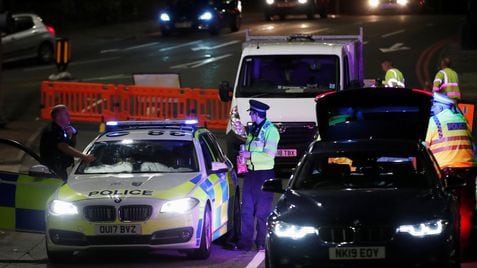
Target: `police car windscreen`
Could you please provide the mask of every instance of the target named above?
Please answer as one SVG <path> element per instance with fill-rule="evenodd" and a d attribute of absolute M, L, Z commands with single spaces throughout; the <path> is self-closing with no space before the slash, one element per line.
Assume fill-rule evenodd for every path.
<path fill-rule="evenodd" d="M 278 98 L 285 97 L 314 97 L 319 93 L 339 89 L 339 58 L 334 55 L 269 55 L 265 56 L 250 56 L 243 59 L 239 80 L 237 93 L 237 97 L 274 97 Z"/>
<path fill-rule="evenodd" d="M 425 157 L 419 153 L 410 153 L 363 151 L 355 152 L 345 152 L 334 154 L 325 154 L 317 153 L 309 155 L 298 172 L 292 189 L 309 190 L 343 189 L 364 188 L 402 188 L 429 189 L 438 185 L 438 176 L 432 165 L 428 165 Z"/>
<path fill-rule="evenodd" d="M 132 173 L 178 173 L 199 172 L 198 163 L 194 147 L 192 141 L 173 141 L 165 140 L 143 141 L 124 140 L 120 141 L 97 142 L 93 145 L 89 152 L 95 156 L 96 160 L 90 163 L 82 162 L 76 171 L 76 174 L 99 174 Z"/>

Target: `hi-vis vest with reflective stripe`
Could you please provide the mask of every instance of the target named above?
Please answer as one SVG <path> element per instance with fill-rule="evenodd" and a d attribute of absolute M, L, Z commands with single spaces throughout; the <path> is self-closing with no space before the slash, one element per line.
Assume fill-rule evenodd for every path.
<path fill-rule="evenodd" d="M 391 87 L 404 88 L 405 86 L 405 80 L 403 74 L 399 70 L 395 68 L 391 68 L 386 72 L 385 79 L 382 84 L 386 87 Z"/>
<path fill-rule="evenodd" d="M 441 168 L 447 168 L 451 167 L 455 168 L 464 167 L 471 167 L 476 165 L 473 153 L 473 146 L 471 138 L 471 133 L 466 120 L 460 113 L 455 113 L 449 109 L 447 109 L 436 115 L 431 117 L 426 137 L 426 141 L 429 147 Z"/>
<path fill-rule="evenodd" d="M 274 159 L 277 152 L 277 148 L 280 138 L 279 132 L 275 126 L 270 121 L 266 120 L 261 129 L 257 137 L 253 137 L 252 132 L 247 135 L 246 147 L 247 151 L 251 151 L 251 158 L 247 161 L 248 169 L 253 171 L 256 170 L 270 170 L 274 168 Z"/>
<path fill-rule="evenodd" d="M 456 100 L 461 100 L 461 95 L 458 82 L 458 77 L 457 73 L 453 70 L 449 68 L 444 69 L 439 71 L 436 75 L 433 84 L 433 92 L 440 92 L 446 94 L 450 98 Z"/>

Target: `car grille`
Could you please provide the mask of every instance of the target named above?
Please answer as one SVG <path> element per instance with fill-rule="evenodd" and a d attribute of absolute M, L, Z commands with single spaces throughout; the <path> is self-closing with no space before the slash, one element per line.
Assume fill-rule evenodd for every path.
<path fill-rule="evenodd" d="M 300 144 L 300 147 L 307 146 L 312 141 L 317 129 L 315 122 L 302 122 L 292 123 L 286 122 L 284 123 L 274 122 L 278 129 L 280 133 L 280 138 L 279 147 L 286 147 L 284 148 L 290 147 L 290 145 Z"/>
<path fill-rule="evenodd" d="M 114 221 L 116 218 L 115 207 L 111 206 L 86 206 L 84 210 L 84 214 L 86 219 L 93 222 L 99 222 Z"/>
<path fill-rule="evenodd" d="M 144 221 L 148 219 L 149 219 L 152 214 L 152 206 L 144 205 L 133 205 L 129 206 L 124 206 L 120 207 L 119 212 L 119 216 L 121 221 Z"/>
<path fill-rule="evenodd" d="M 320 227 L 319 230 L 319 236 L 321 240 L 327 243 L 337 243 L 366 242 L 381 242 L 390 240 L 393 234 L 393 229 L 385 227 L 361 227 L 357 228 L 353 227 Z"/>

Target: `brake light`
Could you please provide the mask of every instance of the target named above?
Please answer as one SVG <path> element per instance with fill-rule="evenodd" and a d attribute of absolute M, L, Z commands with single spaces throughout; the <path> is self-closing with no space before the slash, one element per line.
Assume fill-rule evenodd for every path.
<path fill-rule="evenodd" d="M 337 92 L 335 91 L 331 91 L 323 93 L 322 93 L 318 95 L 315 97 L 315 101 L 316 101 L 326 96 Z"/>
<path fill-rule="evenodd" d="M 432 96 L 432 92 L 421 89 L 412 89 L 412 91 L 420 93 L 427 95 Z"/>
<path fill-rule="evenodd" d="M 47 26 L 47 28 L 48 32 L 54 36 L 56 35 L 56 32 L 54 28 L 50 26 Z"/>

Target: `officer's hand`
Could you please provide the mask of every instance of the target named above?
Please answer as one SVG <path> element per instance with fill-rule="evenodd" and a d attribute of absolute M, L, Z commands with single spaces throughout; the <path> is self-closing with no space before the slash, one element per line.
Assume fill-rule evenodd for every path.
<path fill-rule="evenodd" d="M 72 126 L 68 126 L 64 128 L 64 129 L 69 137 L 70 137 L 76 134 L 77 132 L 77 130 Z"/>
<path fill-rule="evenodd" d="M 248 159 L 251 158 L 251 152 L 247 151 L 241 151 L 240 153 L 240 157 Z"/>
<path fill-rule="evenodd" d="M 82 160 L 88 163 L 95 161 L 95 157 L 92 155 L 84 155 L 82 158 Z"/>

